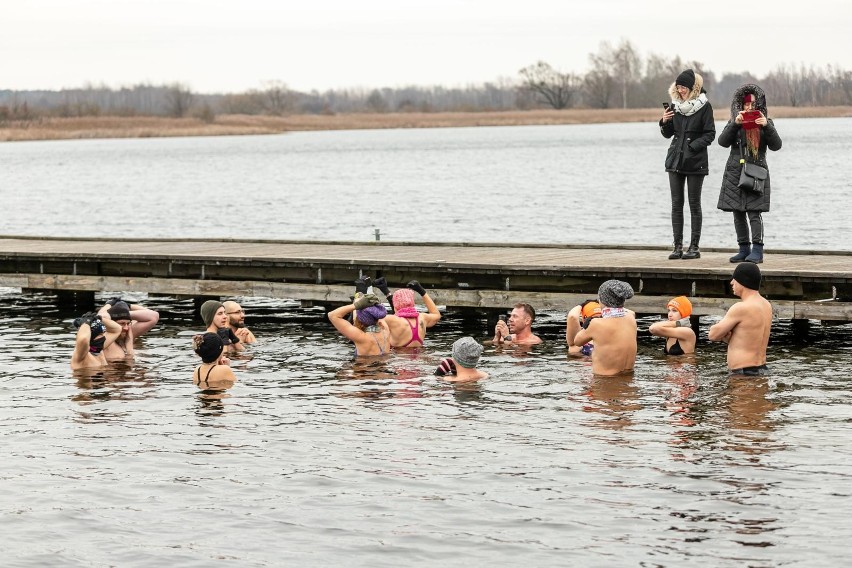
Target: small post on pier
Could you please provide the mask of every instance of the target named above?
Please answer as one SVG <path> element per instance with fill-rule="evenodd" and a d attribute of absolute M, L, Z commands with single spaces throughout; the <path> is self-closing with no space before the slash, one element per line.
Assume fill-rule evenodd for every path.
<path fill-rule="evenodd" d="M 374 231 L 375 237 L 375 241 L 378 242 L 380 241 L 380 230 L 379 228 L 375 228 Z"/>

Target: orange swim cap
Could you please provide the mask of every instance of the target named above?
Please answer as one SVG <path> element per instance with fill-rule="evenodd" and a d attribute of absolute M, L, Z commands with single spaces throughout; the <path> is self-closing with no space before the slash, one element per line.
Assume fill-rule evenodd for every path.
<path fill-rule="evenodd" d="M 673 308 L 679 312 L 681 318 L 689 317 L 692 313 L 692 305 L 686 296 L 678 296 L 669 301 L 666 308 Z"/>
<path fill-rule="evenodd" d="M 592 301 L 585 304 L 582 308 L 582 318 L 587 319 L 593 317 L 598 317 L 602 316 L 601 305 L 597 302 Z"/>

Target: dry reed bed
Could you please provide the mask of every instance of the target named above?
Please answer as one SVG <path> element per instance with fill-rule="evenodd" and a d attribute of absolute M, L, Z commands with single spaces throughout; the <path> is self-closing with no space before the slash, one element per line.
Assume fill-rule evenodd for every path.
<path fill-rule="evenodd" d="M 560 111 L 545 110 L 489 112 L 399 113 L 357 113 L 330 115 L 293 115 L 281 117 L 237 115 L 220 115 L 210 124 L 194 118 L 136 117 L 104 117 L 48 118 L 26 124 L 0 126 L 0 141 L 53 140 L 57 139 L 170 137 L 272 134 L 293 131 L 404 128 L 542 125 L 638 122 L 656 122 L 662 112 L 657 109 L 569 109 Z M 835 106 L 831 107 L 772 107 L 771 116 L 780 118 L 852 117 L 852 106 Z M 716 120 L 725 120 L 730 112 L 724 107 L 715 109 Z"/>

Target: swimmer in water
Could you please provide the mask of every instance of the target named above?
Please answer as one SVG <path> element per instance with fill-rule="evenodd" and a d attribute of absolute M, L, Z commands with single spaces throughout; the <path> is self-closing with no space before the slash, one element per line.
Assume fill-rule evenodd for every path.
<path fill-rule="evenodd" d="M 516 303 L 507 321 L 499 320 L 495 328 L 495 334 L 492 342 L 495 344 L 509 343 L 513 345 L 532 345 L 541 343 L 541 339 L 531 331 L 531 326 L 535 319 L 536 315 L 534 308 L 529 303 Z"/>
<path fill-rule="evenodd" d="M 230 366 L 230 362 L 224 355 L 225 346 L 221 338 L 217 333 L 207 332 L 193 336 L 193 346 L 195 353 L 201 357 L 203 363 L 197 366 L 193 373 L 193 383 L 203 390 L 223 390 L 232 387 L 236 378 Z"/>
<path fill-rule="evenodd" d="M 593 300 L 586 300 L 569 311 L 566 323 L 566 342 L 569 348 L 569 355 L 578 356 L 591 356 L 594 346 L 594 342 L 590 342 L 580 345 L 575 345 L 573 341 L 580 329 L 587 329 L 592 319 L 601 317 L 601 307 L 599 303 Z"/>
<path fill-rule="evenodd" d="M 135 339 L 146 333 L 155 326 L 159 319 L 159 313 L 138 304 L 125 302 L 119 297 L 113 297 L 97 312 L 103 320 L 111 319 L 121 326 L 121 333 L 114 343 L 104 349 L 104 353 L 108 361 L 123 359 L 134 354 L 134 343 Z"/>
<path fill-rule="evenodd" d="M 597 375 L 615 375 L 632 371 L 634 367 L 637 350 L 637 327 L 634 313 L 624 307 L 625 301 L 633 296 L 634 292 L 629 283 L 617 280 L 608 280 L 601 285 L 598 292 L 598 299 L 601 306 L 601 318 L 592 318 L 586 329 L 581 329 L 574 338 L 574 345 L 583 345 L 593 340 L 595 348 L 592 352 L 592 372 Z"/>
<path fill-rule="evenodd" d="M 722 341 L 727 343 L 727 364 L 730 375 L 760 376 L 767 373 L 766 356 L 772 321 L 772 305 L 760 295 L 761 272 L 756 263 L 745 262 L 737 265 L 731 283 L 733 294 L 742 300 L 730 307 L 722 320 L 710 327 L 708 334 L 709 341 Z"/>
<path fill-rule="evenodd" d="M 679 296 L 669 301 L 667 305 L 668 315 L 666 321 L 656 322 L 649 327 L 649 332 L 654 336 L 667 338 L 663 348 L 665 354 L 675 356 L 694 353 L 696 344 L 696 336 L 691 326 L 690 319 L 692 312 L 692 304 L 686 296 Z"/>
<path fill-rule="evenodd" d="M 216 333 L 222 338 L 226 354 L 232 354 L 239 353 L 245 349 L 240 340 L 231 329 L 228 324 L 228 316 L 222 303 L 216 300 L 208 300 L 203 303 L 200 309 L 200 314 L 204 323 L 207 327 L 206 331 Z"/>
<path fill-rule="evenodd" d="M 228 301 L 222 302 L 228 317 L 228 326 L 240 341 L 241 345 L 246 345 L 256 342 L 255 335 L 245 325 L 245 310 L 236 301 Z"/>
<path fill-rule="evenodd" d="M 440 376 L 445 380 L 451 382 L 468 382 L 487 378 L 488 374 L 475 368 L 484 349 L 477 341 L 470 337 L 464 337 L 455 341 L 452 347 L 452 357 L 443 359 L 434 374 Z"/>
<path fill-rule="evenodd" d="M 372 285 L 379 289 L 384 295 L 390 299 L 394 313 L 385 318 L 390 331 L 391 345 L 396 348 L 417 347 L 424 345 L 427 329 L 433 327 L 441 318 L 440 312 L 425 288 L 416 280 L 409 281 L 405 288 L 396 290 L 391 297 L 390 292 L 384 277 L 375 280 Z M 427 313 L 419 313 L 415 306 L 415 292 L 420 295 L 428 311 Z M 360 281 L 355 281 L 357 287 Z"/>
<path fill-rule="evenodd" d="M 328 314 L 328 318 L 334 327 L 345 337 L 351 340 L 355 345 L 355 357 L 380 356 L 388 354 L 391 348 L 390 339 L 390 332 L 387 324 L 384 320 L 387 314 L 387 310 L 381 303 L 375 294 L 363 295 L 357 291 L 354 303 L 337 308 Z M 353 323 L 347 322 L 346 316 L 354 312 Z"/>
<path fill-rule="evenodd" d="M 75 341 L 75 347 L 71 358 L 70 365 L 72 370 L 103 367 L 107 365 L 107 359 L 102 351 L 114 342 L 121 332 L 121 328 L 118 324 L 111 320 L 102 321 L 100 317 L 94 312 L 90 312 L 74 320 L 74 325 L 77 329 Z"/>

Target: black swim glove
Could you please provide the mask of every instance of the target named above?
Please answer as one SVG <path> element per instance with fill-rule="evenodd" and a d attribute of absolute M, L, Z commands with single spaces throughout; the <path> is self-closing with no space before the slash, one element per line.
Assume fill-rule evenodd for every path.
<path fill-rule="evenodd" d="M 370 277 L 361 277 L 354 281 L 356 289 L 356 293 L 359 292 L 363 294 L 366 294 L 371 281 Z"/>
<path fill-rule="evenodd" d="M 117 303 L 122 301 L 121 297 L 117 296 L 110 299 L 105 303 L 107 303 L 114 307 Z"/>
<path fill-rule="evenodd" d="M 416 280 L 413 280 L 407 283 L 406 287 L 416 292 L 422 296 L 425 296 L 427 293 L 426 289 Z"/>
<path fill-rule="evenodd" d="M 390 291 L 385 278 L 383 277 L 379 277 L 373 281 L 373 286 L 381 291 L 386 297 L 390 297 Z"/>
<path fill-rule="evenodd" d="M 219 328 L 216 332 L 222 340 L 223 344 L 227 346 L 232 344 L 231 336 L 232 332 L 230 328 Z"/>
<path fill-rule="evenodd" d="M 88 312 L 73 320 L 73 326 L 78 329 L 81 325 L 86 324 L 91 325 L 94 320 L 100 320 L 100 316 L 95 312 Z"/>

